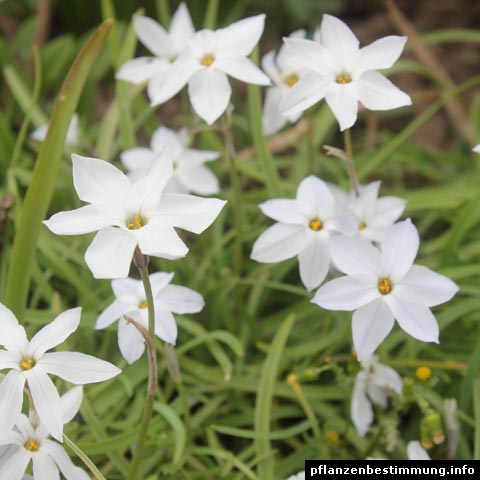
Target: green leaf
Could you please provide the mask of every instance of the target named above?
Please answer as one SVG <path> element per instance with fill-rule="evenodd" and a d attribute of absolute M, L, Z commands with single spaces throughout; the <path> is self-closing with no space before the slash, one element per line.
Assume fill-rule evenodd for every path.
<path fill-rule="evenodd" d="M 37 242 L 41 231 L 42 221 L 47 213 L 55 187 L 55 183 L 58 173 L 68 127 L 71 119 L 76 109 L 81 93 L 89 72 L 95 60 L 102 49 L 113 23 L 112 19 L 108 20 L 101 25 L 78 55 L 65 80 L 56 101 L 46 139 L 42 144 L 35 166 L 32 179 L 28 189 L 16 228 L 16 235 L 13 245 L 7 277 L 7 286 L 4 302 L 14 313 L 19 318 L 23 317 Z"/>

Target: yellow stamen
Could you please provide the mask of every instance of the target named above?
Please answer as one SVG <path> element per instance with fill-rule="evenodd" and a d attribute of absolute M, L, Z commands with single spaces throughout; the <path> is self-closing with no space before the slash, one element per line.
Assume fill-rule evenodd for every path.
<path fill-rule="evenodd" d="M 34 359 L 32 358 L 21 360 L 19 364 L 21 369 L 25 371 L 26 370 L 30 370 L 34 367 L 36 363 Z"/>
<path fill-rule="evenodd" d="M 132 230 L 136 230 L 142 228 L 145 224 L 145 223 L 141 216 L 137 214 L 135 214 L 134 216 L 133 223 L 132 221 L 128 223 L 127 224 L 128 229 Z"/>
<path fill-rule="evenodd" d="M 358 228 L 360 231 L 364 230 L 367 226 L 367 224 L 366 223 L 362 221 L 361 223 L 360 221 Z"/>
<path fill-rule="evenodd" d="M 142 309 L 144 309 L 148 307 L 148 305 L 147 301 L 143 301 L 139 304 L 139 308 Z"/>
<path fill-rule="evenodd" d="M 309 228 L 315 231 L 318 231 L 322 229 L 324 225 L 321 219 L 311 219 L 309 223 Z"/>
<path fill-rule="evenodd" d="M 377 287 L 379 291 L 382 295 L 385 295 L 390 293 L 392 289 L 392 285 L 389 279 L 387 278 L 382 278 L 378 283 Z"/>
<path fill-rule="evenodd" d="M 38 444 L 35 440 L 31 439 L 29 439 L 24 445 L 25 449 L 31 452 L 37 451 L 39 449 L 39 445 Z"/>
<path fill-rule="evenodd" d="M 329 442 L 333 444 L 337 444 L 339 441 L 339 434 L 335 431 L 328 431 L 327 434 L 327 438 Z"/>
<path fill-rule="evenodd" d="M 351 82 L 352 80 L 351 76 L 347 73 L 343 73 L 336 76 L 336 83 L 342 84 L 346 84 Z"/>
<path fill-rule="evenodd" d="M 206 54 L 201 60 L 201 64 L 207 67 L 211 66 L 212 65 L 214 61 L 214 57 L 212 55 L 208 54 Z"/>
<path fill-rule="evenodd" d="M 285 83 L 288 87 L 292 87 L 298 82 L 299 78 L 297 74 L 291 74 L 287 76 L 286 76 L 284 81 Z"/>
<path fill-rule="evenodd" d="M 432 373 L 431 369 L 427 367 L 423 366 L 418 368 L 417 369 L 415 375 L 418 379 L 422 381 L 426 381 L 431 377 Z"/>

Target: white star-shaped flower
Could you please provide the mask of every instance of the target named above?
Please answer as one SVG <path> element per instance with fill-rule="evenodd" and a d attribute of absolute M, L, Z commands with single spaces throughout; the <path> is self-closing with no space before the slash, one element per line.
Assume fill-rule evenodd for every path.
<path fill-rule="evenodd" d="M 23 476 L 30 462 L 32 462 L 34 479 L 59 479 L 59 470 L 66 480 L 89 480 L 90 476 L 82 469 L 74 465 L 63 447 L 56 442 L 48 439 L 48 431 L 42 424 L 34 425 L 23 413 L 19 418 L 14 430 L 7 434 L 1 441 L 0 454 L 0 479 L 19 480 L 33 477 Z M 83 396 L 82 387 L 75 387 L 63 395 L 60 400 L 63 424 L 69 423 L 78 412 Z"/>
<path fill-rule="evenodd" d="M 417 230 L 409 218 L 390 227 L 378 249 L 364 239 L 357 237 L 340 237 L 332 246 L 332 259 L 338 269 L 346 275 L 328 282 L 319 289 L 312 301 L 327 310 L 354 310 L 352 321 L 353 341 L 359 360 L 363 360 L 373 353 L 392 329 L 396 319 L 402 329 L 410 335 L 421 341 L 438 343 L 439 329 L 436 319 L 429 308 L 449 301 L 458 290 L 458 286 L 445 276 L 438 274 L 423 266 L 413 265 L 419 246 L 419 238 Z"/>
<path fill-rule="evenodd" d="M 267 88 L 265 98 L 263 113 L 263 130 L 265 135 L 272 135 L 285 126 L 287 122 L 295 123 L 300 117 L 302 112 L 298 112 L 291 115 L 282 115 L 280 112 L 280 105 L 281 101 L 287 92 L 301 79 L 305 72 L 304 68 L 295 62 L 295 56 L 289 49 L 287 45 L 283 45 L 276 55 L 274 51 L 268 52 L 262 59 L 262 68 L 272 80 L 273 86 Z M 288 38 L 305 38 L 305 30 L 299 30 L 292 33 Z"/>
<path fill-rule="evenodd" d="M 141 57 L 130 60 L 124 63 L 116 75 L 117 79 L 138 85 L 148 80 L 147 91 L 150 99 L 153 99 L 173 61 L 180 55 L 195 32 L 189 12 L 183 1 L 174 14 L 172 18 L 168 32 L 157 22 L 151 18 L 139 15 L 133 15 L 133 25 L 140 42 L 155 56 L 151 57 Z"/>
<path fill-rule="evenodd" d="M 220 189 L 217 177 L 205 166 L 206 162 L 219 158 L 220 153 L 213 151 L 207 151 L 188 148 L 188 132 L 184 128 L 177 132 L 162 126 L 154 132 L 151 141 L 151 148 L 133 148 L 122 153 L 120 157 L 123 164 L 129 171 L 129 176 L 133 181 L 146 174 L 151 165 L 162 151 L 166 147 L 172 156 L 174 169 L 172 176 L 165 187 L 164 192 L 179 193 L 191 193 L 203 195 L 210 195 L 219 193 Z"/>
<path fill-rule="evenodd" d="M 79 119 L 77 114 L 74 114 L 70 122 L 67 132 L 65 141 L 65 145 L 78 145 L 79 141 Z M 34 140 L 40 142 L 44 141 L 48 132 L 49 124 L 47 124 L 39 127 L 33 131 L 30 137 Z"/>
<path fill-rule="evenodd" d="M 480 153 L 480 144 L 477 144 L 472 150 L 477 153 Z"/>
<path fill-rule="evenodd" d="M 358 227 L 355 233 L 359 236 L 373 241 L 380 242 L 384 238 L 386 230 L 396 222 L 404 211 L 406 203 L 403 199 L 394 196 L 378 197 L 381 181 L 376 181 L 364 186 L 360 186 L 359 196 L 352 190 L 347 192 L 333 185 L 329 186 L 339 205 L 349 209 L 353 212 L 357 219 L 357 223 Z"/>
<path fill-rule="evenodd" d="M 351 415 L 352 421 L 359 435 L 363 437 L 367 432 L 373 422 L 374 416 L 374 412 L 372 406 L 372 402 L 384 409 L 387 407 L 389 393 L 394 392 L 399 395 L 402 395 L 402 380 L 399 374 L 392 368 L 379 363 L 375 356 L 370 356 L 361 362 L 362 370 L 356 375 L 351 403 Z"/>
<path fill-rule="evenodd" d="M 368 110 L 387 110 L 411 104 L 411 98 L 399 89 L 377 70 L 391 67 L 399 57 L 408 38 L 397 36 L 390 36 L 380 39 L 365 47 L 360 48 L 358 39 L 346 24 L 337 18 L 329 15 L 324 15 L 320 29 L 320 43 L 310 40 L 284 38 L 285 43 L 296 53 L 296 61 L 309 71 L 285 96 L 280 107 L 283 114 L 293 114 L 303 111 L 324 98 L 336 117 L 342 131 L 352 126 L 356 122 L 359 100 Z"/>
<path fill-rule="evenodd" d="M 206 29 L 198 32 L 188 41 L 186 49 L 175 61 L 156 91 L 152 101 L 152 105 L 159 105 L 173 97 L 188 83 L 188 92 L 193 108 L 197 114 L 210 125 L 224 113 L 229 103 L 231 95 L 231 89 L 227 75 L 244 82 L 262 85 L 269 85 L 271 80 L 247 57 L 252 51 L 263 32 L 264 27 L 265 15 L 261 14 L 234 23 L 227 27 L 213 31 Z"/>
<path fill-rule="evenodd" d="M 319 286 L 327 275 L 330 265 L 330 247 L 338 238 L 338 233 L 349 234 L 356 228 L 355 216 L 345 209 L 339 209 L 331 192 L 326 183 L 314 176 L 309 176 L 301 182 L 297 190 L 296 199 L 280 199 L 270 200 L 259 205 L 264 214 L 278 222 L 266 230 L 256 241 L 253 247 L 251 258 L 261 263 L 274 263 L 298 256 L 301 281 L 309 291 Z"/>
<path fill-rule="evenodd" d="M 81 308 L 70 309 L 57 316 L 55 320 L 45 326 L 29 341 L 26 336 L 25 329 L 19 324 L 10 310 L 0 304 L 0 319 L 2 326 L 0 333 L 0 345 L 4 346 L 6 350 L 0 350 L 0 370 L 9 369 L 0 386 L 0 434 L 9 432 L 18 420 L 22 410 L 24 388 L 28 385 L 35 409 L 41 422 L 52 436 L 62 442 L 63 424 L 60 397 L 55 386 L 48 374 L 57 376 L 68 382 L 79 385 L 104 381 L 119 374 L 120 370 L 110 363 L 85 354 L 74 352 L 47 352 L 64 341 L 67 337 L 76 330 L 80 322 Z"/>
<path fill-rule="evenodd" d="M 221 200 L 177 194 L 167 194 L 162 192 L 173 173 L 173 165 L 171 155 L 165 150 L 151 166 L 146 175 L 132 182 L 121 170 L 102 160 L 72 155 L 74 185 L 80 199 L 90 204 L 75 210 L 57 213 L 44 223 L 54 234 L 75 235 L 99 231 L 85 253 L 85 260 L 95 278 L 127 278 L 136 245 L 144 255 L 175 259 L 185 256 L 188 249 L 176 232 L 174 226 L 197 234 L 203 232 L 216 218 L 226 202 Z"/>
<path fill-rule="evenodd" d="M 128 363 L 133 363 L 141 357 L 145 348 L 144 339 L 135 327 L 126 321 L 124 316 L 128 316 L 143 326 L 148 329 L 148 307 L 142 282 L 131 278 L 112 280 L 112 289 L 116 298 L 101 314 L 98 319 L 95 328 L 102 329 L 107 327 L 119 318 L 118 333 L 118 342 L 121 353 Z M 170 284 L 174 274 L 159 272 L 150 275 L 150 278 L 154 300 L 155 320 L 155 334 L 166 342 L 175 345 L 177 336 L 177 327 L 173 313 L 177 314 L 196 313 L 202 310 L 204 306 L 203 296 L 188 288 Z"/>

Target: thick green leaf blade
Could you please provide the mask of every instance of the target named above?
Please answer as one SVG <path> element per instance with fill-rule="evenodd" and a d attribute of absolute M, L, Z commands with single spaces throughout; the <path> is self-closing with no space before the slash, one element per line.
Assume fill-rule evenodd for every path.
<path fill-rule="evenodd" d="M 31 183 L 27 191 L 22 210 L 16 226 L 16 234 L 12 250 L 7 279 L 7 286 L 4 302 L 14 313 L 18 317 L 22 317 L 25 308 L 34 256 L 43 220 L 46 215 L 54 190 L 67 131 L 71 119 L 76 109 L 85 82 L 95 60 L 102 49 L 113 23 L 113 20 L 107 20 L 96 31 L 79 54 L 71 68 L 64 82 L 56 101 L 46 139 L 42 145 L 35 166 Z"/>

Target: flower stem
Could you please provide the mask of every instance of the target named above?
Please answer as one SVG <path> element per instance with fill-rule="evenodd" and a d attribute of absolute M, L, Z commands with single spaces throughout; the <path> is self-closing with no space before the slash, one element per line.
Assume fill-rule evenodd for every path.
<path fill-rule="evenodd" d="M 71 449 L 82 461 L 94 476 L 98 480 L 106 480 L 104 476 L 86 454 L 71 440 L 63 433 L 63 438 L 65 442 Z"/>
<path fill-rule="evenodd" d="M 145 291 L 145 295 L 148 311 L 148 336 L 139 329 L 146 340 L 149 365 L 149 375 L 147 391 L 143 415 L 138 438 L 128 477 L 128 480 L 135 480 L 140 460 L 145 444 L 149 424 L 152 414 L 154 401 L 158 384 L 155 342 L 154 344 L 155 322 L 154 302 L 150 279 L 148 273 L 148 260 L 139 264 L 135 261 L 141 277 Z"/>
<path fill-rule="evenodd" d="M 349 128 L 344 131 L 344 142 L 346 157 L 345 163 L 349 177 L 356 195 L 359 196 L 360 192 L 360 187 L 358 178 L 354 164 L 353 157 L 353 153 L 351 137 L 351 132 Z"/>
<path fill-rule="evenodd" d="M 233 134 L 232 113 L 233 108 L 230 104 L 226 112 L 226 117 L 223 126 L 223 131 L 225 146 L 225 154 L 229 166 L 233 191 L 234 228 L 235 232 L 234 249 L 234 267 L 236 275 L 240 276 L 241 272 L 242 258 L 242 237 L 241 239 L 242 230 L 241 188 L 240 181 L 236 168 L 235 161 L 236 154 L 234 144 Z"/>

